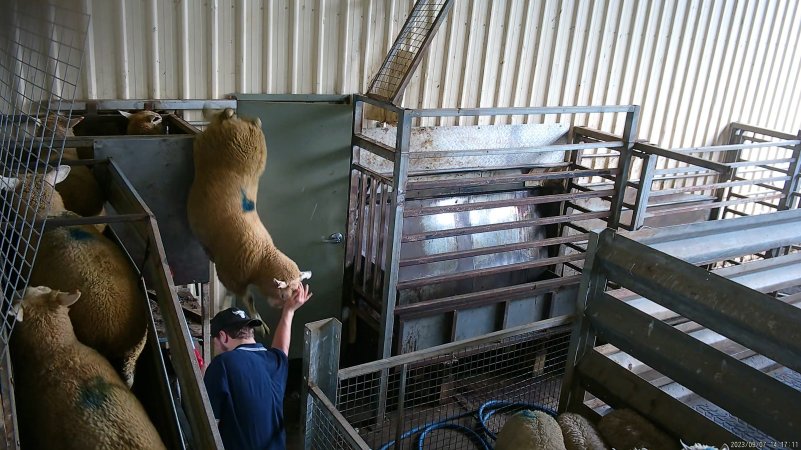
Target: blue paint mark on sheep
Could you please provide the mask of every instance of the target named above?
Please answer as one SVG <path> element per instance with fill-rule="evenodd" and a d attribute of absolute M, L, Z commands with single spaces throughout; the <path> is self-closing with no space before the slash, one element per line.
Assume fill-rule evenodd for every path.
<path fill-rule="evenodd" d="M 69 234 L 72 239 L 77 240 L 85 240 L 94 238 L 94 235 L 92 233 L 76 227 L 72 227 L 74 228 L 69 228 Z"/>
<path fill-rule="evenodd" d="M 251 212 L 255 210 L 255 204 L 253 200 L 248 199 L 244 189 L 241 189 L 242 199 L 242 208 L 244 212 Z"/>
<path fill-rule="evenodd" d="M 80 404 L 84 407 L 90 409 L 98 409 L 102 407 L 108 398 L 113 387 L 113 386 L 101 377 L 97 376 L 80 388 Z"/>

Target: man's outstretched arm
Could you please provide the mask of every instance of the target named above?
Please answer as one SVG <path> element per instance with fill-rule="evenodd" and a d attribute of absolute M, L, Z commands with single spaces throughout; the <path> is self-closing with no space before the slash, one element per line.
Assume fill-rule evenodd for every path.
<path fill-rule="evenodd" d="M 283 351 L 285 355 L 288 355 L 290 346 L 291 330 L 292 323 L 295 311 L 303 305 L 306 301 L 313 296 L 308 285 L 303 285 L 285 302 L 281 316 L 275 330 L 275 333 L 272 344 L 273 348 Z"/>

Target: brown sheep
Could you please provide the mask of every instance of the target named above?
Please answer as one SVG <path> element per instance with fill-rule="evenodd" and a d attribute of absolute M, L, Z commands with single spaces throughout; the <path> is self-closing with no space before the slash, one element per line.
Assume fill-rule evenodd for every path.
<path fill-rule="evenodd" d="M 105 195 L 89 167 L 82 165 L 75 165 L 66 179 L 55 187 L 63 200 L 66 209 L 85 217 L 95 216 L 104 214 Z M 70 119 L 57 114 L 52 113 L 47 116 L 43 133 L 43 137 L 61 139 L 74 136 L 72 128 L 83 120 L 81 116 Z M 64 148 L 62 160 L 71 161 L 76 161 L 80 159 L 75 148 Z M 51 155 L 50 161 L 55 162 L 55 157 Z M 99 228 L 105 228 L 102 224 Z"/>
<path fill-rule="evenodd" d="M 51 290 L 47 287 L 27 288 L 22 302 L 15 305 L 18 322 L 11 337 L 10 348 L 14 371 L 16 403 L 22 448 L 49 449 L 162 449 L 166 448 L 144 408 L 104 357 L 76 339 L 67 309 L 76 302 L 81 295 L 80 291 L 70 294 Z"/>
<path fill-rule="evenodd" d="M 249 122 L 234 116 L 234 111 L 229 108 L 212 118 L 206 130 L 195 138 L 194 153 L 195 177 L 189 193 L 187 208 L 190 227 L 216 266 L 219 279 L 226 288 L 244 300 L 253 318 L 259 317 L 247 288 L 254 285 L 273 307 L 279 307 L 297 290 L 302 288 L 302 281 L 310 277 L 312 272 L 301 272 L 296 263 L 275 246 L 256 209 L 258 182 L 265 169 L 267 153 L 265 139 L 259 118 Z"/>
<path fill-rule="evenodd" d="M 128 119 L 127 132 L 128 135 L 155 135 L 164 133 L 164 129 L 161 115 L 152 111 L 141 111 L 134 113 L 130 113 L 119 110 L 117 111 Z"/>
<path fill-rule="evenodd" d="M 37 256 L 30 273 L 30 284 L 44 285 L 65 291 L 77 288 L 83 292 L 84 300 L 70 311 L 78 338 L 108 358 L 130 386 L 133 382 L 135 364 L 145 344 L 147 321 L 147 312 L 138 277 L 123 250 L 92 225 L 72 225 L 47 229 L 41 236 Z M 49 217 L 79 217 L 73 213 L 64 209 L 60 196 L 53 186 L 70 173 L 70 166 L 61 167 L 44 175 L 29 175 L 22 179 L 6 178 L 0 181 L 17 188 L 17 195 L 31 195 L 43 199 L 37 203 L 36 218 L 43 218 L 47 211 L 46 198 L 51 202 Z"/>

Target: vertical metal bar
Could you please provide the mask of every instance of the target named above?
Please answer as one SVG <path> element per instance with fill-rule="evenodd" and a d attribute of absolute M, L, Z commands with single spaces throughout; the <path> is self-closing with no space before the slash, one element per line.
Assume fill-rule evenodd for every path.
<path fill-rule="evenodd" d="M 583 403 L 584 391 L 575 375 L 576 364 L 594 345 L 596 336 L 590 325 L 589 321 L 584 318 L 584 312 L 588 299 L 603 294 L 607 281 L 606 275 L 596 260 L 596 255 L 604 233 L 612 233 L 609 229 L 600 234 L 594 233 L 590 234 L 583 271 L 584 275 L 582 279 L 577 300 L 576 319 L 572 330 L 565 372 L 563 379 L 559 404 L 559 411 L 563 412 L 568 410 L 577 411 L 577 407 Z"/>
<path fill-rule="evenodd" d="M 364 268 L 362 272 L 362 277 L 361 281 L 362 287 L 362 291 L 368 296 L 368 275 L 372 273 L 374 268 L 369 264 L 375 264 L 373 254 L 375 247 L 375 242 L 377 238 L 376 233 L 376 211 L 380 206 L 376 200 L 376 195 L 378 191 L 378 185 L 380 182 L 378 178 L 370 176 L 369 199 L 369 214 L 365 214 L 367 223 L 367 239 L 365 253 Z M 366 199 L 364 203 L 368 204 Z M 377 256 L 375 260 L 379 259 Z"/>
<path fill-rule="evenodd" d="M 358 197 L 359 218 L 356 229 L 355 248 L 355 256 L 352 285 L 356 286 L 359 275 L 363 270 L 367 263 L 365 254 L 363 260 L 364 236 L 364 228 L 368 215 L 365 210 L 366 206 L 367 186 L 367 182 L 369 178 L 367 174 L 361 172 L 360 177 L 360 183 Z"/>
<path fill-rule="evenodd" d="M 658 157 L 654 155 L 643 153 L 642 159 L 643 159 L 639 184 L 639 189 L 637 190 L 636 197 L 631 219 L 631 230 L 636 230 L 641 228 L 644 224 L 646 214 L 655 171 Z"/>
<path fill-rule="evenodd" d="M 633 111 L 626 113 L 626 120 L 622 137 L 623 141 L 623 145 L 620 150 L 620 153 L 615 181 L 615 190 L 610 207 L 610 214 L 607 226 L 614 229 L 618 227 L 622 211 L 626 187 L 629 176 L 631 164 L 632 151 L 636 138 L 639 123 L 640 107 L 635 105 Z"/>
<path fill-rule="evenodd" d="M 404 432 L 405 426 L 405 422 L 404 417 L 405 413 L 405 399 L 407 378 L 408 368 L 408 364 L 402 364 L 400 368 L 399 392 L 396 425 L 395 447 L 400 449 L 402 446 L 401 436 Z"/>
<path fill-rule="evenodd" d="M 739 128 L 732 126 L 729 135 L 728 144 L 737 144 L 742 143 L 742 136 L 743 130 Z M 720 157 L 720 162 L 725 163 L 736 162 L 740 150 L 724 152 Z M 731 187 L 720 187 L 715 190 L 716 203 L 722 202 L 728 198 Z M 709 220 L 718 220 L 724 217 L 726 207 L 719 207 L 710 209 Z M 716 182 L 727 181 L 723 179 L 722 180 L 723 174 L 718 174 L 716 177 Z M 730 172 L 730 177 L 734 177 L 737 169 L 735 168 Z"/>
<path fill-rule="evenodd" d="M 397 286 L 403 224 L 403 214 L 405 203 L 407 178 L 408 178 L 410 136 L 411 132 L 411 118 L 404 108 L 398 112 L 398 127 L 396 140 L 395 157 L 393 172 L 393 191 L 388 228 L 391 238 L 386 249 L 388 265 L 383 290 L 382 315 L 382 323 L 380 327 L 379 350 L 379 358 L 385 358 L 391 356 L 391 347 L 393 335 L 394 317 L 394 311 L 397 295 Z"/>
<path fill-rule="evenodd" d="M 380 184 L 381 188 L 380 204 L 379 209 L 378 240 L 376 252 L 376 262 L 373 273 L 373 284 L 368 294 L 374 298 L 381 295 L 381 277 L 385 266 L 386 258 L 385 260 L 386 234 L 384 231 L 387 221 L 387 217 L 388 211 L 386 206 L 389 195 L 389 186 L 382 181 Z"/>
<path fill-rule="evenodd" d="M 311 448 L 313 434 L 316 430 L 309 429 L 307 421 L 308 412 L 313 410 L 313 400 L 309 392 L 309 386 L 312 384 L 317 386 L 334 405 L 337 401 L 338 375 L 341 332 L 341 324 L 338 320 L 331 318 L 306 324 L 304 332 L 303 380 L 301 388 L 301 421 L 303 429 L 305 448 Z"/>
<path fill-rule="evenodd" d="M 784 210 L 791 209 L 794 202 L 794 200 L 791 194 L 797 191 L 799 183 L 799 172 L 801 169 L 801 144 L 796 144 L 793 148 L 792 153 L 794 161 L 789 165 L 788 170 L 789 180 L 785 182 L 782 192 L 784 197 L 779 204 L 778 210 Z M 801 139 L 801 130 L 799 130 L 797 136 L 800 141 Z"/>

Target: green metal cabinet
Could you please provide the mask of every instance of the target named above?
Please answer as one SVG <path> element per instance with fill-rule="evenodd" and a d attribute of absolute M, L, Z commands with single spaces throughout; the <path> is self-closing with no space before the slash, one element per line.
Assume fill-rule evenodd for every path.
<path fill-rule="evenodd" d="M 349 96 L 293 95 L 239 95 L 237 108 L 239 117 L 260 117 L 267 144 L 267 165 L 259 185 L 257 209 L 277 247 L 295 261 L 302 270 L 310 270 L 314 273 L 309 283 L 314 294 L 310 302 L 297 312 L 294 321 L 290 358 L 302 357 L 304 323 L 341 315 L 344 253 L 344 241 L 336 242 L 336 234 L 345 234 L 348 197 L 352 109 Z M 280 311 L 269 307 L 264 299 L 257 299 L 257 309 L 273 330 L 280 315 Z"/>

